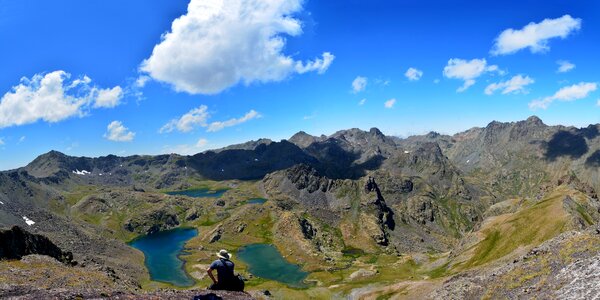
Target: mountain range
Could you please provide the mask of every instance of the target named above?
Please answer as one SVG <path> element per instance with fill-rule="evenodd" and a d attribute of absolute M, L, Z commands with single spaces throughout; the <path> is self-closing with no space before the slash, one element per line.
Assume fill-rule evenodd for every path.
<path fill-rule="evenodd" d="M 207 262 L 210 253 L 222 247 L 235 248 L 255 242 L 272 243 L 291 261 L 311 273 L 309 280 L 315 285 L 301 296 L 375 298 L 380 296 L 450 298 L 518 298 L 526 290 L 533 295 L 561 298 L 600 289 L 598 277 L 585 277 L 591 270 L 580 262 L 600 258 L 599 236 L 600 204 L 597 193 L 600 188 L 600 124 L 582 128 L 546 125 L 534 115 L 527 120 L 505 123 L 495 121 L 482 128 L 474 128 L 452 135 L 435 133 L 401 138 L 385 135 L 376 128 L 365 131 L 356 128 L 337 132 L 329 136 L 313 136 L 301 131 L 282 141 L 263 139 L 191 155 L 74 157 L 55 151 L 43 154 L 22 168 L 0 172 L 0 227 L 20 226 L 33 233 L 45 236 L 63 250 L 71 252 L 78 266 L 65 266 L 61 269 L 77 268 L 80 278 L 102 278 L 104 292 L 125 291 L 135 293 L 156 287 L 144 267 L 142 254 L 125 243 L 138 236 L 182 226 L 199 227 L 200 235 L 188 244 L 185 269 L 193 275 L 195 262 Z M 190 201 L 190 197 L 164 194 L 198 187 L 228 189 L 220 200 Z M 39 279 L 35 284 L 48 288 L 92 289 L 93 285 Z M 289 288 L 250 281 L 250 288 L 268 286 L 282 297 L 298 293 Z M 243 205 L 245 199 L 260 197 L 269 200 L 261 207 Z M 34 272 L 26 267 L 10 265 L 14 273 L 0 272 L 0 278 L 12 278 L 19 268 Z M 28 283 L 7 279 L 8 285 L 0 287 L 6 291 Z"/>

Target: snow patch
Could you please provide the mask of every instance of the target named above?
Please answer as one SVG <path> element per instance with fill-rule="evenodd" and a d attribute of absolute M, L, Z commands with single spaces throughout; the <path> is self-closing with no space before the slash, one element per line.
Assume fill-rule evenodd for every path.
<path fill-rule="evenodd" d="M 471 160 L 467 160 L 466 163 L 468 164 L 470 161 Z"/>
<path fill-rule="evenodd" d="M 27 217 L 25 216 L 23 216 L 23 218 L 25 221 L 25 223 L 29 226 L 31 226 L 36 223 Z"/>
<path fill-rule="evenodd" d="M 5 204 L 1 201 L 0 200 L 0 204 L 4 205 Z"/>
<path fill-rule="evenodd" d="M 73 174 L 82 175 L 87 175 L 92 173 L 85 170 L 80 171 L 77 169 L 72 171 Z"/>
<path fill-rule="evenodd" d="M 406 151 L 405 149 L 404 153 L 407 154 L 411 153 L 409 152 L 411 151 Z"/>

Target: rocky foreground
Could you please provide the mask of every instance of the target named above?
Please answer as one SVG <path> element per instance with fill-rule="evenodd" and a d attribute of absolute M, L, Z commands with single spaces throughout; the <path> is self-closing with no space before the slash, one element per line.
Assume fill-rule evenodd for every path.
<path fill-rule="evenodd" d="M 174 290 L 164 290 L 152 292 L 136 294 L 131 294 L 120 292 L 108 293 L 95 290 L 51 289 L 53 290 L 45 290 L 15 287 L 6 290 L 0 284 L 0 294 L 2 298 L 11 299 L 76 299 L 119 299 L 128 300 L 132 299 L 141 300 L 178 299 L 216 300 L 222 299 L 241 300 L 254 299 L 251 295 L 241 292 L 219 291 L 195 290 L 182 291 Z"/>

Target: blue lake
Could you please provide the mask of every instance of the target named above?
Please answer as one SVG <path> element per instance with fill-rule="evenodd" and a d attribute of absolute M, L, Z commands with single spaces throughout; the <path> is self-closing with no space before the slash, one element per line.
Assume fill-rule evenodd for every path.
<path fill-rule="evenodd" d="M 176 191 L 166 192 L 166 194 L 173 195 L 183 195 L 196 198 L 217 198 L 222 196 L 227 190 L 227 189 L 212 190 L 206 189 L 189 189 L 191 190 Z"/>
<path fill-rule="evenodd" d="M 267 200 L 263 198 L 252 198 L 254 199 L 250 199 L 245 203 L 250 204 L 262 204 L 266 202 Z"/>
<path fill-rule="evenodd" d="M 292 287 L 301 288 L 307 287 L 303 280 L 308 276 L 308 273 L 301 270 L 300 266 L 292 264 L 285 260 L 273 245 L 267 244 L 252 244 L 240 248 L 237 253 L 238 258 L 248 265 L 249 269 L 248 271 L 254 275 L 263 278 L 278 281 L 286 284 Z"/>
<path fill-rule="evenodd" d="M 143 252 L 145 257 L 145 264 L 150 274 L 151 280 L 169 283 L 182 287 L 188 287 L 194 285 L 195 281 L 184 271 L 183 262 L 178 256 L 181 254 L 186 242 L 198 234 L 197 229 L 185 228 L 179 228 L 174 230 L 164 231 L 138 238 L 129 243 L 129 245 Z"/>

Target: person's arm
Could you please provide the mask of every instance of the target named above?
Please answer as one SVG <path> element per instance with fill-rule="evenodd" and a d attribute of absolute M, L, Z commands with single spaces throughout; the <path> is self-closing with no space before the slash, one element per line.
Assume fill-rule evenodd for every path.
<path fill-rule="evenodd" d="M 207 273 L 212 280 L 214 284 L 217 284 L 217 281 L 214 276 L 212 272 L 213 270 L 214 269 L 210 268 L 208 270 L 207 268 Z"/>

